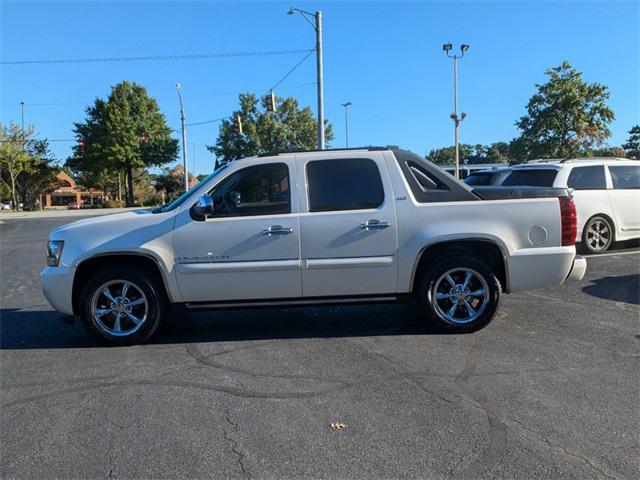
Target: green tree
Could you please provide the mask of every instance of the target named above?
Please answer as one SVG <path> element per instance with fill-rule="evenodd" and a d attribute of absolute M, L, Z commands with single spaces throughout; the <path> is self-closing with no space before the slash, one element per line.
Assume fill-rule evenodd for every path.
<path fill-rule="evenodd" d="M 426 159 L 438 165 L 451 165 L 455 163 L 455 146 L 451 146 L 449 147 L 439 148 L 430 150 L 426 156 Z M 461 163 L 473 154 L 474 150 L 474 146 L 466 144 L 459 144 L 459 157 Z"/>
<path fill-rule="evenodd" d="M 16 124 L 11 122 L 6 126 L 0 124 L 0 179 L 10 191 L 13 209 L 17 210 L 19 205 L 17 196 L 19 189 L 19 177 L 30 173 L 33 167 L 32 157 L 28 153 L 26 147 L 27 143 L 33 139 L 33 127 L 23 130 Z"/>
<path fill-rule="evenodd" d="M 624 148 L 620 147 L 610 146 L 603 146 L 592 151 L 590 156 L 597 157 L 613 157 L 624 158 L 626 153 Z"/>
<path fill-rule="evenodd" d="M 46 140 L 31 139 L 26 145 L 25 149 L 30 159 L 30 163 L 29 168 L 18 175 L 17 182 L 18 189 L 24 210 L 35 210 L 37 205 L 41 200 L 43 195 L 49 193 L 59 187 L 59 182 L 56 176 L 59 168 L 54 165 L 55 160 Z"/>
<path fill-rule="evenodd" d="M 173 168 L 164 168 L 160 173 L 153 176 L 152 181 L 156 192 L 165 194 L 165 201 L 172 201 L 184 192 L 184 168 L 182 165 L 178 165 Z M 190 186 L 194 181 L 195 177 L 192 173 L 188 171 Z M 203 178 L 207 176 L 204 174 Z"/>
<path fill-rule="evenodd" d="M 626 143 L 621 146 L 626 152 L 627 158 L 640 159 L 640 125 L 634 125 L 629 132 L 629 136 Z"/>
<path fill-rule="evenodd" d="M 178 140 L 171 138 L 171 129 L 168 125 L 155 100 L 149 96 L 145 88 L 137 83 L 125 81 L 112 87 L 111 92 L 107 100 L 96 99 L 93 106 L 87 109 L 85 122 L 75 123 L 75 133 L 78 140 L 73 156 L 67 161 L 67 165 L 75 172 L 80 172 L 85 179 L 94 181 L 104 189 L 107 180 L 124 173 L 126 188 L 126 206 L 134 206 L 134 179 L 136 171 L 153 166 L 159 166 L 175 161 L 178 151 Z"/>
<path fill-rule="evenodd" d="M 546 70 L 547 82 L 543 84 L 536 84 L 537 91 L 531 98 L 526 107 L 527 113 L 516 122 L 516 126 L 521 130 L 521 135 L 511 143 L 512 155 L 519 161 L 535 158 L 565 158 L 588 155 L 593 147 L 601 145 L 610 135 L 609 125 L 614 119 L 614 112 L 605 104 L 609 97 L 608 87 L 599 83 L 588 83 L 583 80 L 582 74 L 565 61 L 560 66 Z"/>
<path fill-rule="evenodd" d="M 207 146 L 208 150 L 215 154 L 218 160 L 223 163 L 243 157 L 267 153 L 284 152 L 294 150 L 310 150 L 316 148 L 316 122 L 310 107 L 300 109 L 297 100 L 292 97 L 284 98 L 276 97 L 277 108 L 275 112 L 267 111 L 265 99 L 259 100 L 254 94 L 244 93 L 239 96 L 240 108 L 232 113 L 230 117 L 221 122 L 218 137 L 215 146 Z M 331 125 L 325 121 L 325 139 L 327 146 L 334 137 Z M 236 119 L 239 115 L 243 132 L 237 131 Z"/>

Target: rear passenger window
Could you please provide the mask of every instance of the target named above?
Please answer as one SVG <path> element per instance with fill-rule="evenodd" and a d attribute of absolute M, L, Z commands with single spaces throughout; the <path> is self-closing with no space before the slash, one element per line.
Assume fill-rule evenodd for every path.
<path fill-rule="evenodd" d="M 313 212 L 366 209 L 377 208 L 384 202 L 384 192 L 381 178 L 377 165 L 371 159 L 341 159 L 337 160 L 318 160 L 307 163 L 306 170 L 309 193 L 309 210 Z"/>
<path fill-rule="evenodd" d="M 505 186 L 521 186 L 544 187 L 552 187 L 557 174 L 557 169 L 545 169 L 533 168 L 531 169 L 517 169 L 512 171 L 506 178 L 502 185 Z"/>
<path fill-rule="evenodd" d="M 569 188 L 573 188 L 577 190 L 602 189 L 606 189 L 606 184 L 604 170 L 604 166 L 600 165 L 601 166 L 592 166 L 574 167 L 570 172 L 567 184 Z"/>
<path fill-rule="evenodd" d="M 614 189 L 640 189 L 640 165 L 636 166 L 609 166 L 609 169 L 611 176 Z"/>

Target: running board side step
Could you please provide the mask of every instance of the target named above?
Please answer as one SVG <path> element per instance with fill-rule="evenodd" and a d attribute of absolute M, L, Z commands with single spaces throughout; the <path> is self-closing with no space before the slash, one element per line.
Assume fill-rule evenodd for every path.
<path fill-rule="evenodd" d="M 184 303 L 186 311 L 192 311 L 214 309 L 237 308 L 276 307 L 292 307 L 303 306 L 326 305 L 349 304 L 398 302 L 399 297 L 396 295 L 380 295 L 382 296 L 354 297 L 346 297 L 316 298 L 302 299 L 298 298 L 294 299 L 271 299 L 247 301 L 211 302 L 206 302 Z"/>

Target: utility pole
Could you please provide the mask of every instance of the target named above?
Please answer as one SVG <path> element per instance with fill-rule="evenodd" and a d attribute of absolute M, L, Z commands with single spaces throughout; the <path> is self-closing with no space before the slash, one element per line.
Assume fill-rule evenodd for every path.
<path fill-rule="evenodd" d="M 347 102 L 343 104 L 340 104 L 344 107 L 345 115 L 345 142 L 346 148 L 349 148 L 348 126 L 348 107 L 352 105 L 352 103 L 351 102 Z"/>
<path fill-rule="evenodd" d="M 466 113 L 462 112 L 459 118 L 458 114 L 457 83 L 458 75 L 457 64 L 458 58 L 463 58 L 465 52 L 469 49 L 469 45 L 465 44 L 460 45 L 461 53 L 459 57 L 455 53 L 452 57 L 449 52 L 452 50 L 452 43 L 443 44 L 443 51 L 445 51 L 448 57 L 453 59 L 454 63 L 454 111 L 449 117 L 454 121 L 455 137 L 455 177 L 460 179 L 459 166 L 459 125 L 466 117 Z"/>
<path fill-rule="evenodd" d="M 24 133 L 24 101 L 22 101 L 20 102 L 21 108 L 21 128 Z"/>
<path fill-rule="evenodd" d="M 184 173 L 184 184 L 185 192 L 189 191 L 189 184 L 187 162 L 187 154 L 186 131 L 186 117 L 181 94 L 181 87 L 180 83 L 176 83 L 176 89 L 178 94 L 180 106 L 181 116 L 182 142 L 182 150 Z"/>
<path fill-rule="evenodd" d="M 300 13 L 314 29 L 316 34 L 316 49 L 317 83 L 317 107 L 318 111 L 317 128 L 317 148 L 324 151 L 325 145 L 324 107 L 323 76 L 323 39 L 322 12 L 317 10 L 316 14 L 296 8 L 290 8 L 287 14 L 292 15 L 296 12 Z"/>

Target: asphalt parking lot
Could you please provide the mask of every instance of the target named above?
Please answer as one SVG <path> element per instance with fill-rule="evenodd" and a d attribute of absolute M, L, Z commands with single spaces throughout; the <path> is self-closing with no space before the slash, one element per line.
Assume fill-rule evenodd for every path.
<path fill-rule="evenodd" d="M 4 478 L 492 478 L 638 478 L 640 474 L 640 350 L 640 252 L 636 245 L 590 259 L 585 280 L 555 288 L 505 296 L 500 314 L 486 329 L 470 335 L 445 335 L 420 323 L 410 305 L 309 308 L 202 313 L 179 318 L 148 345 L 105 349 L 86 337 L 80 325 L 61 324 L 40 293 L 38 273 L 44 262 L 44 244 L 50 228 L 73 219 L 55 218 L 3 220 L 0 224 L 1 295 L 0 366 L 0 470 Z M 334 422 L 346 424 L 342 430 L 330 427 Z"/>

